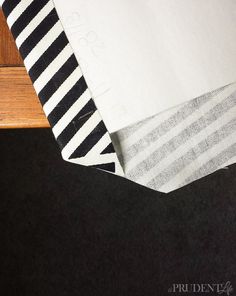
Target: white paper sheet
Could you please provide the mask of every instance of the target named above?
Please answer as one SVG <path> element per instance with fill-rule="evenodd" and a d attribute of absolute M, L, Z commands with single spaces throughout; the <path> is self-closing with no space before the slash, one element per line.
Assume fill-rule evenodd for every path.
<path fill-rule="evenodd" d="M 70 42 L 74 50 L 94 99 L 109 131 L 113 132 L 134 123 L 220 87 L 236 81 L 236 0 L 110 0 L 54 0 L 55 5 Z"/>

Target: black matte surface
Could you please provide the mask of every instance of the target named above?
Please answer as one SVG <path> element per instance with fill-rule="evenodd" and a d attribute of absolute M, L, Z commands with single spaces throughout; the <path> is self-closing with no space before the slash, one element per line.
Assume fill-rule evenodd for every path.
<path fill-rule="evenodd" d="M 58 148 L 49 130 L 0 131 L 0 170 L 1 174 L 0 189 L 0 296 L 60 296 L 64 295 L 95 296 L 142 296 L 169 295 L 168 288 L 174 283 L 219 283 L 230 280 L 236 292 L 236 166 L 225 169 L 173 193 L 166 195 L 149 190 L 126 180 L 109 174 L 67 163 L 62 160 Z"/>

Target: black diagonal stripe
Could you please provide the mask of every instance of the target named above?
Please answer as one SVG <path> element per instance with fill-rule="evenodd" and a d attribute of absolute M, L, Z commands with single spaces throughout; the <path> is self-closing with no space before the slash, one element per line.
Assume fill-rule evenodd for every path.
<path fill-rule="evenodd" d="M 90 167 L 98 169 L 105 171 L 113 172 L 114 174 L 115 170 L 115 163 L 113 162 L 111 163 L 109 163 L 97 165 L 88 166 Z"/>
<path fill-rule="evenodd" d="M 78 147 L 73 153 L 70 157 L 69 159 L 73 159 L 83 157 L 93 148 L 100 139 L 104 136 L 107 131 L 103 121 L 101 121 L 96 127 L 87 137 Z"/>
<path fill-rule="evenodd" d="M 5 17 L 7 18 L 14 9 L 20 2 L 22 0 L 5 0 L 3 3 L 2 7 Z"/>
<path fill-rule="evenodd" d="M 116 152 L 115 151 L 112 143 L 111 143 L 100 153 L 103 154 L 108 154 Z"/>
<path fill-rule="evenodd" d="M 49 31 L 56 23 L 58 20 L 58 16 L 55 9 L 53 9 L 37 27 L 31 34 L 23 43 L 20 47 L 20 49 L 19 49 L 23 59 L 25 59 L 27 56 L 31 51 L 38 43 Z"/>
<path fill-rule="evenodd" d="M 30 76 L 33 83 L 36 81 L 36 80 L 49 65 L 58 55 L 65 47 L 68 43 L 68 41 L 64 32 L 62 32 L 50 46 L 42 55 L 32 67 L 28 72 Z"/>
<path fill-rule="evenodd" d="M 44 105 L 48 100 L 56 91 L 61 85 L 70 75 L 78 66 L 78 63 L 73 54 L 56 73 L 51 79 L 40 92 L 38 95 L 42 104 Z"/>
<path fill-rule="evenodd" d="M 60 102 L 56 108 L 48 115 L 48 119 L 52 127 L 55 125 L 68 110 L 81 96 L 87 89 L 87 85 L 83 76 L 82 76 L 71 89 L 66 95 Z"/>
<path fill-rule="evenodd" d="M 63 131 L 57 138 L 57 140 L 61 148 L 62 149 L 70 140 L 77 132 L 78 130 L 82 128 L 82 127 L 92 115 L 96 110 L 96 107 L 92 99 L 90 99 L 90 100 L 81 110 L 75 117 L 71 119 L 71 121 L 68 125 Z"/>
<path fill-rule="evenodd" d="M 16 39 L 23 30 L 30 22 L 49 1 L 50 0 L 36 0 L 32 2 L 27 8 L 20 16 L 15 22 L 11 28 L 12 33 L 15 39 Z"/>

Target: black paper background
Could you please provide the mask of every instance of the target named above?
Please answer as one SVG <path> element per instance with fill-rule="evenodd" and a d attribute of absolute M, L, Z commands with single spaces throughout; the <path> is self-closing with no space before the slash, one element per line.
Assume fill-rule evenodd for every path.
<path fill-rule="evenodd" d="M 217 172 L 182 189 L 167 195 L 155 192 L 121 178 L 109 174 L 67 163 L 62 160 L 59 150 L 50 129 L 0 131 L 0 296 L 62 296 L 66 295 L 93 296 L 139 296 L 172 295 L 167 291 L 173 283 L 220 283 L 230 281 L 234 288 L 232 295 L 236 294 L 236 165 Z"/>

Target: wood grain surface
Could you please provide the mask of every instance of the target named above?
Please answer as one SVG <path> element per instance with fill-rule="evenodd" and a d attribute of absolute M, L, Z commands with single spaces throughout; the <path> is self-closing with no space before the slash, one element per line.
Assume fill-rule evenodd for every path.
<path fill-rule="evenodd" d="M 23 62 L 16 48 L 16 46 L 13 38 L 9 31 L 6 21 L 3 14 L 2 10 L 0 8 L 0 65 L 3 66 L 10 66 L 23 65 Z"/>
<path fill-rule="evenodd" d="M 49 127 L 49 124 L 33 87 L 30 79 L 23 65 L 22 59 L 21 59 L 12 36 L 7 26 L 5 19 L 1 10 L 0 11 L 0 128 L 30 128 Z"/>
<path fill-rule="evenodd" d="M 0 67 L 0 128 L 26 128 L 47 127 L 49 126 L 39 101 L 32 86 L 31 81 L 24 67 Z"/>

